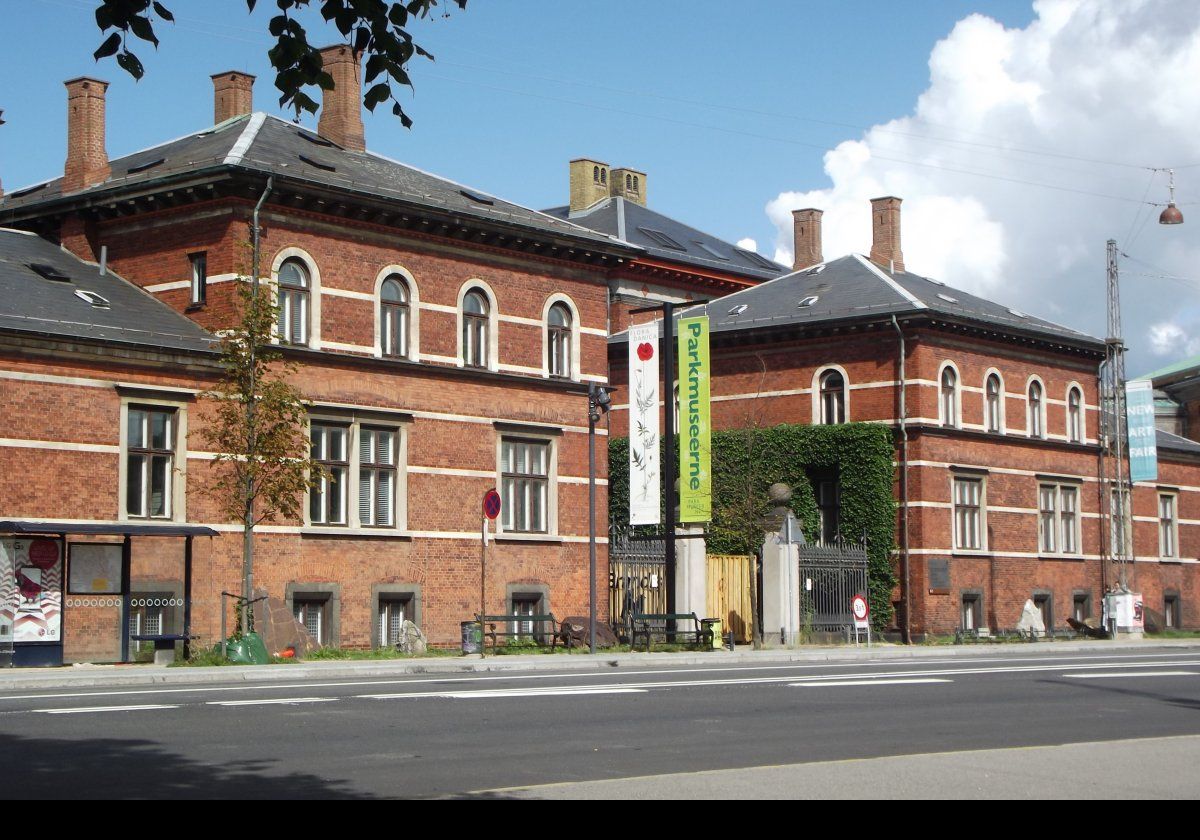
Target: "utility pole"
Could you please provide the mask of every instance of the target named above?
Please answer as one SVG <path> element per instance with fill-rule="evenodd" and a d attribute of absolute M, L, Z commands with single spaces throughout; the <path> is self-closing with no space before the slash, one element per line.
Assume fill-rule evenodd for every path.
<path fill-rule="evenodd" d="M 1128 565 L 1131 554 L 1129 505 L 1131 498 L 1125 459 L 1126 435 L 1125 366 L 1120 306 L 1118 252 L 1117 243 L 1110 239 L 1107 243 L 1107 316 L 1106 353 L 1101 380 L 1101 398 L 1103 435 L 1101 461 L 1101 486 L 1105 497 L 1101 503 L 1108 512 L 1109 534 L 1101 534 L 1102 544 L 1106 544 L 1108 549 L 1104 554 L 1105 563 L 1114 566 L 1120 591 L 1128 592 Z"/>

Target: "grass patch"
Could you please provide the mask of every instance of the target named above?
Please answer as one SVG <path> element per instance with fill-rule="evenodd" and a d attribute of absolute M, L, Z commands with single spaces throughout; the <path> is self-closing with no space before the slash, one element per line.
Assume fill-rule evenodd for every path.
<path fill-rule="evenodd" d="M 218 667 L 246 665 L 250 663 L 235 663 L 223 656 L 219 651 L 210 649 L 198 650 L 188 659 L 178 659 L 166 667 Z M 268 664 L 294 664 L 297 660 L 293 658 L 276 657 L 272 656 Z"/>
<path fill-rule="evenodd" d="M 304 659 L 311 661 L 350 661 L 391 660 L 425 658 L 456 656 L 460 655 L 460 651 L 455 649 L 430 648 L 423 654 L 411 654 L 402 652 L 394 648 L 367 649 L 319 648 L 309 653 Z"/>

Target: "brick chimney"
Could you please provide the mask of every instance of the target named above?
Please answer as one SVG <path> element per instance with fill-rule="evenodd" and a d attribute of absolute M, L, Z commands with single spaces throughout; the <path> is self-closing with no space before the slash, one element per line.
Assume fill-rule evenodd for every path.
<path fill-rule="evenodd" d="M 570 212 L 578 212 L 586 209 L 609 196 L 610 166 L 595 159 L 573 159 L 569 164 Z"/>
<path fill-rule="evenodd" d="M 323 98 L 317 133 L 347 150 L 365 152 L 365 137 L 361 111 L 361 78 L 360 55 L 355 53 L 350 46 L 342 44 L 323 48 L 320 52 L 324 69 L 333 77 L 335 87 L 331 90 L 323 90 Z"/>
<path fill-rule="evenodd" d="M 794 257 L 793 270 L 798 271 L 823 262 L 822 245 L 822 221 L 823 211 L 815 208 L 792 210 L 794 221 Z"/>
<path fill-rule="evenodd" d="M 228 71 L 223 73 L 215 74 L 211 76 L 214 86 L 214 124 L 218 124 L 235 117 L 252 113 L 253 109 L 252 87 L 256 77 L 239 71 Z"/>
<path fill-rule="evenodd" d="M 105 146 L 105 96 L 108 83 L 97 79 L 82 77 L 64 82 L 68 92 L 68 147 L 62 189 L 64 193 L 80 190 L 102 182 L 107 179 L 111 172 Z"/>
<path fill-rule="evenodd" d="M 872 244 L 870 259 L 884 268 L 890 268 L 896 271 L 905 271 L 901 243 L 900 198 L 888 196 L 872 199 Z"/>
<path fill-rule="evenodd" d="M 627 199 L 642 206 L 646 206 L 647 184 L 646 173 L 628 168 L 612 169 L 609 188 L 610 195 Z"/>

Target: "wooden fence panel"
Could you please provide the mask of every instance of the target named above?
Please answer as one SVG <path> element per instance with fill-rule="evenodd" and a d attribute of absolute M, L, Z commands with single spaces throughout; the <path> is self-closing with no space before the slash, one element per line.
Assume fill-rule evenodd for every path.
<path fill-rule="evenodd" d="M 748 556 L 732 555 L 711 555 L 707 555 L 707 616 L 722 618 L 723 632 L 733 631 L 735 641 L 748 644 L 751 640 L 751 592 L 752 558 Z"/>

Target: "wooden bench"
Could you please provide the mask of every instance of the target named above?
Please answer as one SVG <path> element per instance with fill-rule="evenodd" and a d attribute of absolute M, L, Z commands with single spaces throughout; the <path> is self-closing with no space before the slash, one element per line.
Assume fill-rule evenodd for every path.
<path fill-rule="evenodd" d="M 500 639 L 516 639 L 529 638 L 543 645 L 547 642 L 537 640 L 548 638 L 551 649 L 555 649 L 559 636 L 559 623 L 552 613 L 543 614 L 523 615 L 507 614 L 475 616 L 483 630 L 483 645 L 490 638 L 493 652 L 497 647 Z M 533 630 L 525 631 L 525 626 L 531 626 Z M 503 629 L 498 629 L 496 625 L 501 625 Z"/>
<path fill-rule="evenodd" d="M 695 613 L 677 614 L 633 614 L 632 619 L 633 627 L 631 645 L 636 650 L 639 636 L 644 636 L 646 641 L 646 652 L 650 650 L 652 636 L 656 633 L 661 633 L 666 643 L 677 642 L 681 637 L 688 640 L 684 643 L 712 647 L 712 630 L 704 625 Z M 674 629 L 670 629 L 671 624 L 675 625 Z"/>

